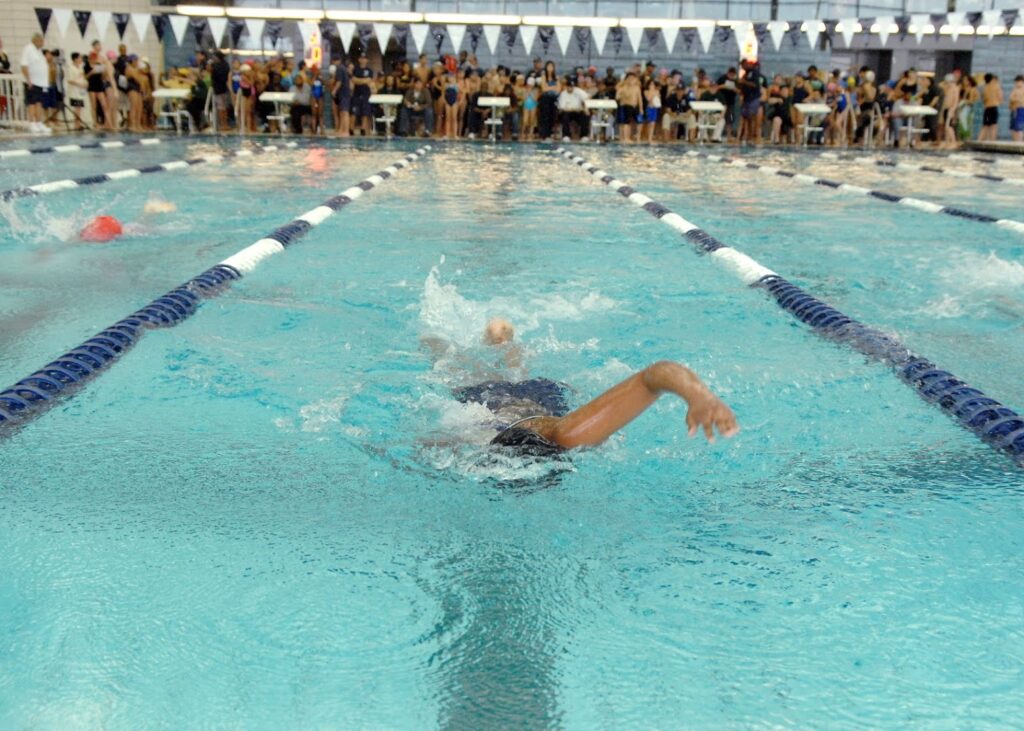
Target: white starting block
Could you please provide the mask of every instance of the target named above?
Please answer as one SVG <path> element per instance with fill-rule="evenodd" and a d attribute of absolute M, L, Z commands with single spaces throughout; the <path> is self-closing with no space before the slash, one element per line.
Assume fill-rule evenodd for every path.
<path fill-rule="evenodd" d="M 369 99 L 370 104 L 382 106 L 383 112 L 382 116 L 375 118 L 375 122 L 384 122 L 386 137 L 392 137 L 392 126 L 397 117 L 396 111 L 399 105 L 403 103 L 404 99 L 403 95 L 397 94 L 372 94 Z"/>
<path fill-rule="evenodd" d="M 707 141 L 709 133 L 717 133 L 719 126 L 719 121 L 716 116 L 725 113 L 725 107 L 720 101 L 693 101 L 689 104 L 691 109 L 697 113 L 697 142 Z"/>
<path fill-rule="evenodd" d="M 587 99 L 584 103 L 586 110 L 590 113 L 591 119 L 590 129 L 592 138 L 597 140 L 599 130 L 604 130 L 606 140 L 614 139 L 614 120 L 618 105 L 616 101 L 611 99 Z"/>
<path fill-rule="evenodd" d="M 823 120 L 832 110 L 828 105 L 819 103 L 798 103 L 793 106 L 804 116 L 803 121 L 798 125 L 798 129 L 802 130 L 802 142 L 803 146 L 807 146 L 810 134 L 823 131 Z"/>
<path fill-rule="evenodd" d="M 268 120 L 276 120 L 278 123 L 279 134 L 283 134 L 285 123 L 288 117 L 281 109 L 282 104 L 292 104 L 295 96 L 293 92 L 263 92 L 259 97 L 259 101 L 264 102 L 272 102 L 275 107 L 275 114 L 266 116 Z"/>
<path fill-rule="evenodd" d="M 178 134 L 180 134 L 183 118 L 190 134 L 193 132 L 191 115 L 181 106 L 191 97 L 191 89 L 185 88 L 159 88 L 153 91 L 153 97 L 160 106 L 161 110 L 158 115 L 159 118 L 170 118 Z"/>
<path fill-rule="evenodd" d="M 907 137 L 907 146 L 912 148 L 915 136 L 921 136 L 927 132 L 929 128 L 922 126 L 918 126 L 920 118 L 937 115 L 937 110 L 931 106 L 919 105 L 905 105 L 901 107 L 901 112 L 907 123 L 901 128 L 901 133 L 906 133 Z"/>
<path fill-rule="evenodd" d="M 503 126 L 503 119 L 495 115 L 495 111 L 499 109 L 505 109 L 509 107 L 511 103 L 509 97 L 480 96 L 477 101 L 477 106 L 491 109 L 491 115 L 485 120 L 485 124 L 490 128 L 489 135 L 492 142 L 496 142 L 497 138 L 498 129 Z"/>

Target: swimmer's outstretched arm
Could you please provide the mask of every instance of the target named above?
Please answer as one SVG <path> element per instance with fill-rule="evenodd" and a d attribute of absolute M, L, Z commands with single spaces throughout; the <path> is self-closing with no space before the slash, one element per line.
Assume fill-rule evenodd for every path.
<path fill-rule="evenodd" d="M 686 420 L 690 437 L 701 427 L 709 441 L 714 441 L 714 429 L 726 437 L 732 437 L 739 429 L 734 414 L 689 368 L 670 361 L 659 361 L 621 382 L 582 407 L 563 417 L 542 417 L 527 426 L 547 439 L 565 448 L 571 448 L 600 444 L 643 412 L 665 392 L 674 393 L 687 402 L 688 410 Z"/>

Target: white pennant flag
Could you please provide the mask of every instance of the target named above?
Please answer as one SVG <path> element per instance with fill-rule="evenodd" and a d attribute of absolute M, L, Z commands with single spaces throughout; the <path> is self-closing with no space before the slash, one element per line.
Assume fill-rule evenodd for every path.
<path fill-rule="evenodd" d="M 563 55 L 567 53 L 574 29 L 572 26 L 556 26 L 554 29 L 557 39 Z"/>
<path fill-rule="evenodd" d="M 170 15 L 168 17 L 177 45 L 182 46 L 185 37 L 185 33 L 189 24 L 189 17 L 181 15 Z"/>
<path fill-rule="evenodd" d="M 464 25 L 449 24 L 447 27 L 449 39 L 450 39 L 454 50 L 456 54 L 460 51 L 463 38 L 467 27 Z"/>
<path fill-rule="evenodd" d="M 393 23 L 373 23 L 374 33 L 380 46 L 382 52 L 386 51 L 393 27 Z"/>
<path fill-rule="evenodd" d="M 858 21 L 855 19 L 846 18 L 848 19 L 841 19 L 836 26 L 836 31 L 838 31 L 842 37 L 846 48 L 850 48 L 852 43 L 853 38 L 856 32 Z"/>
<path fill-rule="evenodd" d="M 348 51 L 352 37 L 356 30 L 356 24 L 352 22 L 336 22 L 336 26 L 343 51 L 348 53 Z"/>
<path fill-rule="evenodd" d="M 213 42 L 215 46 L 219 47 L 221 43 L 227 24 L 227 18 L 223 17 L 209 17 L 207 20 L 211 34 L 213 38 Z"/>
<path fill-rule="evenodd" d="M 789 28 L 789 24 L 784 21 L 772 21 L 767 24 L 767 28 L 775 49 L 777 51 L 779 50 L 783 41 L 785 34 Z"/>
<path fill-rule="evenodd" d="M 956 42 L 960 34 L 960 30 L 964 23 L 966 15 L 964 12 L 951 12 L 947 14 L 947 23 L 951 29 L 952 40 Z"/>
<path fill-rule="evenodd" d="M 489 49 L 492 55 L 497 53 L 498 44 L 500 37 L 501 27 L 496 25 L 483 25 L 483 33 Z"/>
<path fill-rule="evenodd" d="M 72 10 L 67 8 L 54 8 L 52 17 L 57 29 L 61 41 L 63 41 L 67 31 L 72 15 Z M 146 17 L 147 24 L 150 18 L 148 13 L 143 13 Z M 133 21 L 135 14 L 132 14 Z"/>
<path fill-rule="evenodd" d="M 426 38 L 429 32 L 429 24 L 411 24 L 409 28 L 418 54 L 422 54 Z"/>
<path fill-rule="evenodd" d="M 891 27 L 895 21 L 894 16 L 878 16 L 877 21 L 880 44 L 884 47 L 886 44 L 891 32 Z"/>
<path fill-rule="evenodd" d="M 916 14 L 911 16 L 911 24 L 914 29 L 914 33 L 917 43 L 920 44 L 925 34 L 926 27 L 930 20 L 930 16 L 927 14 Z"/>
<path fill-rule="evenodd" d="M 697 31 L 704 53 L 708 53 L 715 30 L 715 26 L 712 24 L 706 24 L 702 23 L 697 26 Z"/>
<path fill-rule="evenodd" d="M 251 42 L 257 47 L 262 47 L 262 38 L 265 25 L 265 19 L 249 18 L 245 20 L 245 21 Z"/>
<path fill-rule="evenodd" d="M 644 32 L 644 28 L 640 27 L 629 27 L 625 29 L 634 53 L 639 53 Z"/>
<path fill-rule="evenodd" d="M 97 36 L 101 41 L 104 41 L 112 17 L 112 13 L 108 11 L 92 11 L 92 18 L 97 30 Z"/>
<path fill-rule="evenodd" d="M 823 24 L 818 20 L 804 22 L 806 35 L 811 49 L 817 49 L 818 39 L 819 39 Z"/>
<path fill-rule="evenodd" d="M 303 49 L 309 50 L 312 38 L 318 29 L 318 25 L 307 21 L 298 23 L 298 28 L 303 44 Z M 210 19 L 211 22 L 214 19 Z"/>
<path fill-rule="evenodd" d="M 528 55 L 531 53 L 533 44 L 537 33 L 537 26 L 529 25 L 522 25 L 519 29 L 521 38 L 525 47 L 526 52 Z"/>
<path fill-rule="evenodd" d="M 600 55 L 602 52 L 610 29 L 604 25 L 590 27 L 591 35 L 594 46 L 594 52 Z"/>
<path fill-rule="evenodd" d="M 1002 18 L 1002 10 L 988 10 L 983 12 L 982 13 L 982 24 L 987 27 L 987 37 L 990 41 L 997 29 L 1001 31 L 1003 29 L 999 28 Z"/>

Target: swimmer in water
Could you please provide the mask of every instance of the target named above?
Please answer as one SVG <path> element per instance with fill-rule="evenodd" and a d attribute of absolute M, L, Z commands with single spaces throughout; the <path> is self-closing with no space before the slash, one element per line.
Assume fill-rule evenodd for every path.
<path fill-rule="evenodd" d="M 145 203 L 143 211 L 144 215 L 150 215 L 167 214 L 175 212 L 177 208 L 176 204 L 158 197 L 152 197 Z"/>
<path fill-rule="evenodd" d="M 715 432 L 730 438 L 739 431 L 734 413 L 688 368 L 672 361 L 658 361 L 631 376 L 576 410 L 569 411 L 565 398 L 565 386 L 545 378 L 537 378 L 516 382 L 493 380 L 454 390 L 454 397 L 462 403 L 481 403 L 496 416 L 499 432 L 489 443 L 524 455 L 547 456 L 580 447 L 599 445 L 642 413 L 664 393 L 672 393 L 686 401 L 688 408 L 686 421 L 690 437 L 702 429 L 709 442 L 714 442 Z M 484 343 L 502 349 L 502 357 L 509 367 L 521 368 L 521 352 L 514 342 L 514 328 L 507 320 L 496 318 L 487 323 L 483 336 Z M 438 341 L 425 340 L 426 344 L 439 356 Z"/>

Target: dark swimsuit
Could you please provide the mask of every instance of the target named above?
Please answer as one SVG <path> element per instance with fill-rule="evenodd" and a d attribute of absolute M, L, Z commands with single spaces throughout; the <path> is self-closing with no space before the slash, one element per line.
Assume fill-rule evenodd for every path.
<path fill-rule="evenodd" d="M 462 403 L 480 403 L 496 414 L 500 409 L 514 405 L 520 406 L 527 403 L 536 407 L 536 413 L 507 425 L 499 425 L 500 432 L 490 441 L 491 445 L 507 448 L 518 455 L 531 456 L 552 456 L 562 453 L 565 449 L 524 426 L 519 426 L 520 423 L 539 416 L 564 416 L 569 410 L 565 395 L 565 386 L 545 378 L 538 378 L 520 382 L 492 381 L 454 390 L 453 396 Z"/>

